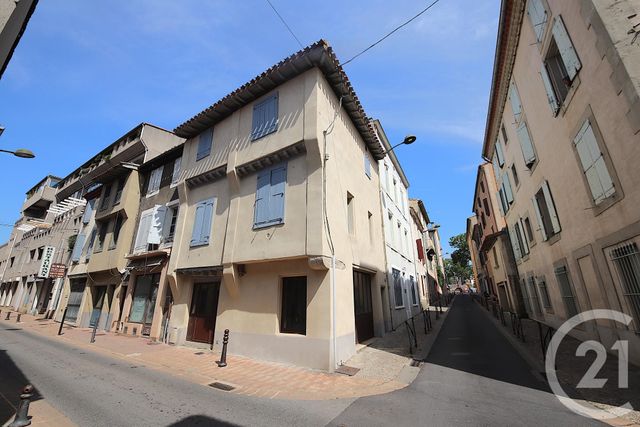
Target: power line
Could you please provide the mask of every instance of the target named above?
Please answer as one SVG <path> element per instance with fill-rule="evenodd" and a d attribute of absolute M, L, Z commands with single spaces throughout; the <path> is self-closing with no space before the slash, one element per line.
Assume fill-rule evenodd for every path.
<path fill-rule="evenodd" d="M 342 63 L 341 65 L 344 66 L 351 62 L 358 57 L 377 45 L 396 32 L 413 21 L 426 12 L 436 4 L 440 1 L 439 0 L 435 0 L 424 9 L 402 24 L 397 27 L 380 39 L 348 60 Z"/>
<path fill-rule="evenodd" d="M 303 45 L 284 19 L 279 13 L 270 0 L 266 0 L 267 2 L 284 25 L 299 45 L 302 50 L 304 47 Z"/>

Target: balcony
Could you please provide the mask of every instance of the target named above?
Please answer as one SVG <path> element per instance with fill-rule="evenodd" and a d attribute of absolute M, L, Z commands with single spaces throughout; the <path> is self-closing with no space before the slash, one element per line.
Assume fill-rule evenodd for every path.
<path fill-rule="evenodd" d="M 22 207 L 22 211 L 25 216 L 41 218 L 46 214 L 46 211 L 49 206 L 55 199 L 56 189 L 49 185 L 49 181 L 47 180 L 40 185 L 36 190 L 29 193 Z"/>

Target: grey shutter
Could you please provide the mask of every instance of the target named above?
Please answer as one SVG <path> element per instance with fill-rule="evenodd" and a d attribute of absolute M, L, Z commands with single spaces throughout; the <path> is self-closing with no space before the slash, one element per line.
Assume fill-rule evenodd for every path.
<path fill-rule="evenodd" d="M 277 93 L 255 105 L 254 104 L 252 122 L 252 140 L 258 139 L 277 130 L 278 122 L 278 95 Z"/>
<path fill-rule="evenodd" d="M 500 189 L 496 194 L 501 215 L 505 217 L 505 213 L 502 201 L 502 193 L 501 195 L 502 190 Z"/>
<path fill-rule="evenodd" d="M 203 232 L 203 226 L 205 211 L 205 203 L 199 202 L 196 206 L 191 240 L 190 243 L 191 246 L 198 245 L 202 244 L 201 239 Z"/>
<path fill-rule="evenodd" d="M 580 159 L 583 171 L 587 179 L 593 199 L 596 204 L 615 193 L 614 185 L 592 129 L 591 123 L 587 120 L 574 140 L 575 145 Z"/>
<path fill-rule="evenodd" d="M 581 64 L 578 58 L 577 54 L 571 41 L 565 26 L 560 16 L 556 16 L 554 20 L 553 29 L 552 29 L 554 38 L 558 47 L 560 54 L 570 79 L 573 80 L 577 73 L 581 68 Z"/>
<path fill-rule="evenodd" d="M 520 120 L 522 112 L 522 107 L 519 95 L 516 87 L 514 83 L 515 82 L 511 82 L 510 89 L 510 99 L 515 120 L 517 122 Z"/>
<path fill-rule="evenodd" d="M 73 250 L 71 256 L 71 260 L 77 263 L 80 259 L 86 236 L 84 234 L 80 234 L 78 235 L 77 235 Z"/>
<path fill-rule="evenodd" d="M 199 136 L 198 146 L 197 148 L 196 161 L 206 157 L 210 154 L 212 146 L 213 128 L 209 128 L 201 133 Z"/>
<path fill-rule="evenodd" d="M 495 145 L 495 151 L 497 155 L 497 158 L 499 166 L 502 167 L 504 164 L 504 156 L 501 144 L 499 140 L 496 140 Z"/>
<path fill-rule="evenodd" d="M 517 236 L 516 236 L 514 231 L 514 227 L 508 226 L 508 230 L 511 243 L 514 254 L 516 261 L 522 258 L 522 254 L 520 250 L 520 248 L 517 241 Z"/>
<path fill-rule="evenodd" d="M 94 207 L 96 199 L 92 199 L 90 200 L 89 200 L 85 207 L 85 208 L 82 219 L 83 224 L 88 224 L 90 221 L 91 217 Z"/>
<path fill-rule="evenodd" d="M 537 221 L 542 238 L 543 242 L 547 240 L 547 234 L 545 230 L 543 220 L 542 222 L 542 217 L 538 203 L 536 198 L 534 194 L 534 196 L 532 199 L 532 203 L 533 203 Z"/>
<path fill-rule="evenodd" d="M 541 1 L 541 0 L 528 0 L 527 10 L 536 36 L 537 41 L 542 41 L 542 37 L 543 38 L 547 20 L 546 11 Z"/>
<path fill-rule="evenodd" d="M 529 240 L 525 230 L 524 222 L 522 218 L 519 218 L 519 219 L 520 228 L 522 233 L 523 243 L 526 245 L 527 251 L 528 254 L 530 251 Z"/>
<path fill-rule="evenodd" d="M 514 202 L 514 198 L 512 188 L 509 177 L 508 171 L 507 169 L 503 175 L 502 179 L 505 192 L 506 201 L 510 204 Z"/>
<path fill-rule="evenodd" d="M 550 190 L 549 186 L 547 181 L 545 181 L 542 188 L 545 199 L 549 213 L 554 233 L 558 233 L 561 229 L 555 206 Z"/>
<path fill-rule="evenodd" d="M 202 224 L 200 238 L 200 244 L 208 244 L 210 240 L 211 229 L 213 217 L 214 198 L 202 202 L 204 207 Z"/>
<path fill-rule="evenodd" d="M 175 160 L 174 165 L 171 184 L 175 184 L 179 181 L 181 166 L 181 157 L 180 157 Z"/>
<path fill-rule="evenodd" d="M 535 152 L 533 146 L 529 132 L 525 121 L 518 126 L 517 133 L 518 137 L 521 147 L 525 164 L 529 167 L 535 162 L 536 158 Z"/>
<path fill-rule="evenodd" d="M 367 177 L 371 178 L 371 163 L 366 153 L 364 156 L 364 165 L 365 173 Z"/>
<path fill-rule="evenodd" d="M 558 113 L 559 109 L 559 103 L 556 96 L 547 71 L 545 64 L 543 62 L 541 70 L 541 75 L 543 82 L 547 95 L 548 102 L 554 116 Z"/>
<path fill-rule="evenodd" d="M 270 182 L 269 218 L 269 222 L 276 223 L 282 223 L 284 219 L 284 201 L 286 182 L 286 166 L 279 166 L 271 169 Z"/>
<path fill-rule="evenodd" d="M 276 93 L 267 101 L 266 110 L 266 123 L 264 135 L 277 131 L 278 119 L 278 94 Z"/>
<path fill-rule="evenodd" d="M 142 212 L 138 226 L 134 248 L 134 252 L 139 252 L 147 250 L 147 241 L 151 224 L 154 209 L 150 209 Z"/>
<path fill-rule="evenodd" d="M 522 256 L 529 254 L 529 248 L 525 238 L 524 235 L 523 229 L 521 227 L 520 222 L 520 218 L 514 225 L 515 231 L 519 242 L 521 246 L 523 251 Z"/>
<path fill-rule="evenodd" d="M 260 226 L 268 222 L 269 218 L 269 209 L 270 187 L 270 170 L 263 170 L 258 173 L 257 180 L 257 187 L 254 211 L 254 227 Z"/>
<path fill-rule="evenodd" d="M 147 243 L 152 244 L 160 244 L 161 240 L 163 224 L 166 213 L 167 208 L 164 206 L 156 205 L 153 209 L 150 219 L 148 231 Z"/>

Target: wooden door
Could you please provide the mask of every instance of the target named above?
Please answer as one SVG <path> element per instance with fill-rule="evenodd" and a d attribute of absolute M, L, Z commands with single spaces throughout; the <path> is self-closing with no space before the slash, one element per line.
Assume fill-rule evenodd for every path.
<path fill-rule="evenodd" d="M 220 283 L 194 283 L 187 335 L 187 339 L 190 341 L 208 343 L 212 343 L 215 329 L 215 323 L 217 312 L 218 301 Z"/>
<path fill-rule="evenodd" d="M 371 275 L 353 270 L 354 301 L 355 326 L 356 330 L 356 341 L 360 343 L 374 337 L 373 322 L 372 295 L 371 294 Z"/>

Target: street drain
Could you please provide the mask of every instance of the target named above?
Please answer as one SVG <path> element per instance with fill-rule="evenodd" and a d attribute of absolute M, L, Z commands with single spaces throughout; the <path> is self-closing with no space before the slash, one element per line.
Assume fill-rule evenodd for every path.
<path fill-rule="evenodd" d="M 232 386 L 231 385 L 219 382 L 212 382 L 214 383 L 210 383 L 209 386 L 223 391 L 230 391 L 236 388 Z"/>

